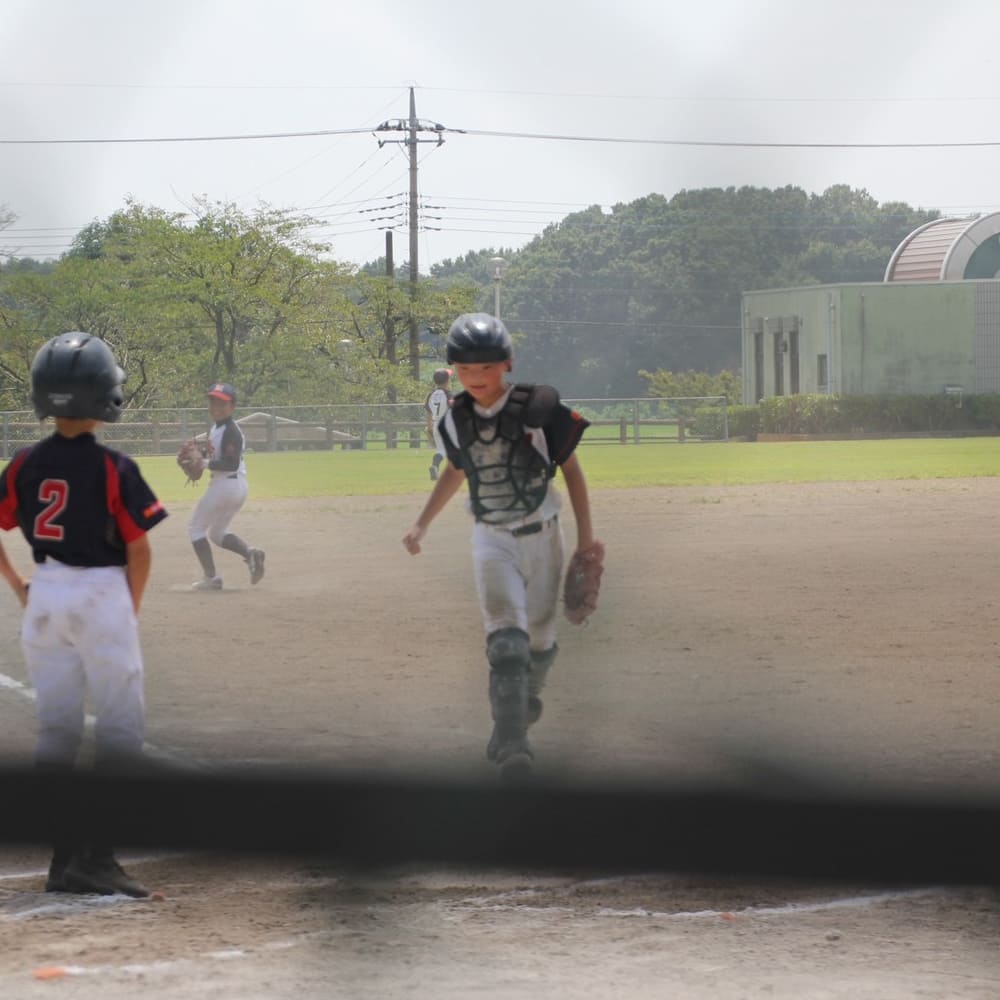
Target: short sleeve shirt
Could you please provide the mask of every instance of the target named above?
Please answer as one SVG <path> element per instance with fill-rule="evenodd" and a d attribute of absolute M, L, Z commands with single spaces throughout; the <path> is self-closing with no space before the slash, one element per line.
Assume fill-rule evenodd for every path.
<path fill-rule="evenodd" d="M 451 395 L 448 391 L 442 388 L 435 388 L 428 396 L 425 405 L 426 409 L 430 415 L 432 423 L 436 426 L 447 411 L 449 402 Z"/>
<path fill-rule="evenodd" d="M 51 558 L 72 566 L 89 567 L 127 564 L 125 544 L 135 541 L 167 516 L 166 510 L 144 480 L 135 462 L 126 455 L 101 445 L 91 433 L 68 438 L 56 433 L 36 444 L 19 450 L 0 474 L 0 529 L 9 530 L 19 527 L 31 548 L 36 563 Z"/>

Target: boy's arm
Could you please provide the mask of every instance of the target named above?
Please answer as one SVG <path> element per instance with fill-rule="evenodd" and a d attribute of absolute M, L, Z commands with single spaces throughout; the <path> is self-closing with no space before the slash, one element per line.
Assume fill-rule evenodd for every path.
<path fill-rule="evenodd" d="M 151 549 L 147 535 L 144 533 L 126 545 L 126 573 L 128 584 L 136 614 L 138 615 L 144 591 L 150 574 L 152 556 Z"/>
<path fill-rule="evenodd" d="M 0 573 L 8 583 L 14 592 L 22 606 L 26 606 L 27 600 L 28 581 L 20 575 L 10 562 L 2 543 L 0 543 Z"/>
<path fill-rule="evenodd" d="M 575 452 L 560 466 L 565 482 L 577 526 L 577 541 L 576 550 L 580 551 L 589 547 L 594 541 L 588 490 L 582 468 Z"/>
<path fill-rule="evenodd" d="M 417 555 L 421 550 L 420 541 L 426 532 L 431 522 L 444 508 L 466 478 L 464 471 L 457 468 L 449 462 L 444 467 L 423 509 L 414 524 L 403 537 L 403 545 L 411 555 Z"/>

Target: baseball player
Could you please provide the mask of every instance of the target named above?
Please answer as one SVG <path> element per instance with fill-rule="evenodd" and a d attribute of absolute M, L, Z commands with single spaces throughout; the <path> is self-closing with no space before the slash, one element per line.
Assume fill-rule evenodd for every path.
<path fill-rule="evenodd" d="M 17 451 L 0 476 L 0 530 L 20 528 L 31 548 L 35 569 L 30 584 L 9 567 L 1 571 L 25 608 L 21 637 L 25 660 L 35 688 L 39 729 L 35 758 L 38 769 L 72 770 L 85 732 L 85 697 L 92 701 L 95 717 L 95 768 L 108 769 L 140 759 L 144 736 L 143 667 L 136 620 L 152 562 L 147 532 L 167 516 L 131 458 L 98 443 L 93 433 L 100 423 L 118 420 L 123 403 L 124 374 L 104 341 L 77 331 L 54 337 L 41 348 L 31 366 L 32 401 L 38 418 L 55 417 L 56 430 L 51 436 Z M 149 891 L 125 873 L 107 844 L 82 843 L 71 835 L 55 846 L 45 890 L 147 896 Z"/>
<path fill-rule="evenodd" d="M 498 765 L 504 780 L 516 780 L 530 774 L 534 754 L 527 738 L 527 730 L 542 714 L 541 691 L 557 654 L 556 627 L 564 553 L 562 533 L 557 518 L 563 500 L 551 482 L 557 469 L 561 469 L 576 521 L 578 550 L 591 546 L 593 539 L 589 499 L 584 474 L 574 450 L 589 423 L 561 402 L 557 389 L 547 385 L 507 385 L 505 375 L 512 370 L 512 341 L 503 323 L 487 313 L 459 315 L 447 336 L 447 358 L 463 388 L 438 424 L 449 459 L 417 519 L 402 540 L 409 553 L 417 555 L 428 527 L 465 480 L 469 489 L 468 507 L 473 517 L 472 558 L 484 629 L 489 670 L 489 698 L 494 725 L 486 756 Z"/>
<path fill-rule="evenodd" d="M 220 590 L 223 586 L 222 576 L 217 575 L 211 543 L 240 555 L 248 565 L 251 584 L 257 584 L 264 575 L 264 551 L 249 546 L 243 539 L 229 531 L 229 524 L 247 500 L 248 488 L 244 459 L 245 439 L 241 429 L 233 418 L 237 396 L 235 388 L 227 383 L 214 383 L 207 392 L 209 414 L 213 422 L 209 435 L 207 449 L 208 456 L 207 469 L 211 475 L 209 485 L 195 509 L 189 523 L 189 536 L 203 571 L 203 577 L 192 585 L 194 590 Z"/>
<path fill-rule="evenodd" d="M 433 374 L 434 389 L 429 393 L 425 401 L 428 437 L 435 448 L 435 453 L 429 470 L 431 481 L 437 481 L 439 466 L 446 456 L 445 446 L 437 425 L 452 402 L 452 394 L 449 389 L 452 372 L 449 368 L 439 368 Z"/>

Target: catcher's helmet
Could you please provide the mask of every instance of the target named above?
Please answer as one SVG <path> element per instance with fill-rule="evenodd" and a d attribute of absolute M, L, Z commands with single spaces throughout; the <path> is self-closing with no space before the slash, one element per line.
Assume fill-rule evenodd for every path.
<path fill-rule="evenodd" d="M 104 422 L 117 422 L 124 404 L 122 386 L 126 378 L 125 372 L 119 367 L 109 347 L 100 339 L 78 330 L 53 337 L 36 354 L 31 367 L 31 397 L 35 412 L 40 420 L 48 416 L 98 420 Z"/>
<path fill-rule="evenodd" d="M 446 368 L 439 368 L 433 372 L 433 383 L 440 386 L 447 384 L 452 374 L 451 370 Z"/>
<path fill-rule="evenodd" d="M 473 364 L 510 360 L 513 354 L 511 337 L 502 321 L 489 314 L 483 313 L 462 314 L 453 322 L 446 339 L 447 362 Z"/>

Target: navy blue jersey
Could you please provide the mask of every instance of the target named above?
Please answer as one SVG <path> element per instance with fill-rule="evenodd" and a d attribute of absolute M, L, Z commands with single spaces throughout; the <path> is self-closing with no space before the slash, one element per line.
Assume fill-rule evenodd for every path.
<path fill-rule="evenodd" d="M 125 455 L 99 444 L 93 434 L 87 433 L 71 438 L 56 433 L 36 444 L 17 451 L 0 476 L 0 529 L 9 530 L 19 526 L 30 546 L 36 563 L 49 557 L 68 565 L 85 567 L 127 564 L 125 545 L 137 539 L 168 515 L 143 478 L 136 463 Z"/>
<path fill-rule="evenodd" d="M 241 429 L 231 416 L 214 424 L 209 434 L 210 453 L 211 457 L 207 464 L 209 470 L 215 472 L 245 472 L 243 457 L 245 438 Z"/>

